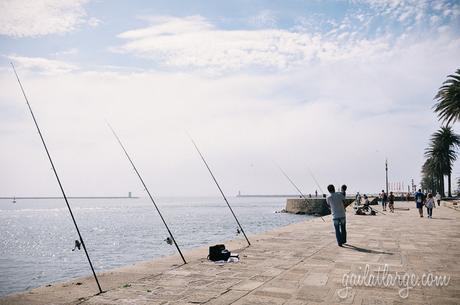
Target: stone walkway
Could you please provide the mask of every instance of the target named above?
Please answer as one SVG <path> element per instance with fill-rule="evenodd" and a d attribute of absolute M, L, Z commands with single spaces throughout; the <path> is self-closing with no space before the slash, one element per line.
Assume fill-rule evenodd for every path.
<path fill-rule="evenodd" d="M 231 304 L 239 305 L 262 304 L 282 304 L 286 305 L 311 304 L 460 304 L 460 212 L 443 205 L 433 210 L 434 219 L 420 218 L 414 203 L 396 202 L 395 207 L 409 207 L 410 210 L 397 209 L 394 214 L 387 212 L 373 216 L 360 216 L 352 215 L 350 206 L 347 217 L 348 247 L 337 247 L 330 216 L 323 222 L 320 218 L 285 227 L 260 235 L 250 237 L 252 246 L 235 250 L 243 245 L 243 241 L 229 244 L 232 250 L 240 254 L 240 262 L 221 265 L 205 260 L 206 249 L 200 249 L 185 254 L 193 259 L 187 264 L 172 266 L 171 259 L 178 261 L 177 257 L 168 259 L 161 265 L 155 264 L 130 267 L 133 275 L 133 268 L 142 269 L 137 276 L 125 277 L 132 280 L 121 284 L 115 280 L 117 272 L 114 271 L 112 285 L 110 273 L 102 275 L 100 282 L 103 288 L 109 290 L 103 294 L 92 296 L 87 292 L 95 289 L 94 284 L 89 277 L 80 288 L 71 283 L 59 285 L 48 291 L 44 288 L 2 299 L 0 304 L 78 304 L 91 305 L 114 304 Z M 433 281 L 433 276 L 447 276 L 451 280 L 443 287 L 435 287 L 421 280 Z M 386 287 L 382 281 L 392 285 L 390 279 L 399 276 L 404 284 Z M 360 278 L 366 281 L 354 285 L 351 280 Z M 344 283 L 348 278 L 348 286 Z"/>

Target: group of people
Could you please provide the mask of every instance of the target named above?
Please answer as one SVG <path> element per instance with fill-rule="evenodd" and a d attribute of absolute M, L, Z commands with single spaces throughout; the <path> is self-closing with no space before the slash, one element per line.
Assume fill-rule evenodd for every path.
<path fill-rule="evenodd" d="M 382 191 L 379 195 L 383 211 L 387 211 L 387 203 L 391 213 L 394 213 L 394 205 L 395 197 L 392 191 L 390 191 L 389 196 L 383 189 Z"/>
<path fill-rule="evenodd" d="M 329 192 L 329 196 L 326 197 L 326 202 L 331 212 L 338 246 L 343 247 L 347 242 L 346 222 L 345 201 L 347 186 L 343 185 L 340 192 L 336 192 L 334 185 L 330 184 L 327 188 Z M 420 217 L 423 217 L 423 207 L 424 205 L 427 209 L 428 218 L 432 218 L 433 207 L 440 206 L 441 196 L 438 192 L 434 198 L 432 193 L 423 194 L 420 189 L 414 194 L 417 209 L 419 210 Z M 386 211 L 387 203 L 391 213 L 394 213 L 394 205 L 395 197 L 392 191 L 388 195 L 383 189 L 379 196 L 380 198 L 383 210 Z M 356 196 L 356 200 L 355 204 L 360 205 L 362 198 L 358 191 Z M 363 197 L 365 201 L 365 205 L 369 205 L 368 197 L 364 194 Z"/>
<path fill-rule="evenodd" d="M 427 211 L 428 218 L 432 218 L 433 208 L 436 208 L 436 204 L 437 202 L 438 207 L 440 206 L 441 196 L 438 191 L 434 199 L 432 193 L 430 193 L 424 194 L 420 189 L 414 194 L 417 210 L 418 208 L 420 217 L 423 217 L 423 207 L 425 206 L 427 210 Z M 436 203 L 435 202 L 436 199 Z"/>

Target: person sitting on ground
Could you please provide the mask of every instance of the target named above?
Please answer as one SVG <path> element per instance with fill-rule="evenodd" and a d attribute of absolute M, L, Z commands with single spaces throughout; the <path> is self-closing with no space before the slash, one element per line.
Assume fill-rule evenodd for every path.
<path fill-rule="evenodd" d="M 345 198 L 341 192 L 335 192 L 335 187 L 331 183 L 327 188 L 330 194 L 326 199 L 327 204 L 331 210 L 333 223 L 335 228 L 336 238 L 337 242 L 340 247 L 347 242 L 346 227 L 346 217 L 344 203 Z"/>
<path fill-rule="evenodd" d="M 426 203 L 425 201 L 425 205 L 427 209 L 428 218 L 432 218 L 432 214 L 433 208 L 437 207 L 436 206 L 436 203 L 435 205 L 432 193 L 428 193 Z"/>
<path fill-rule="evenodd" d="M 394 213 L 394 203 L 395 197 L 393 193 L 394 192 L 390 192 L 389 199 L 389 208 L 391 213 Z"/>
<path fill-rule="evenodd" d="M 367 195 L 365 194 L 363 195 L 364 201 L 364 205 L 367 205 L 367 207 L 370 203 Z"/>
<path fill-rule="evenodd" d="M 440 205 L 441 199 L 441 196 L 439 192 L 437 192 L 435 198 L 439 208 Z"/>
<path fill-rule="evenodd" d="M 421 189 L 419 189 L 414 195 L 415 200 L 416 204 L 416 208 L 418 209 L 420 217 L 423 217 L 423 211 L 424 195 L 421 191 Z"/>

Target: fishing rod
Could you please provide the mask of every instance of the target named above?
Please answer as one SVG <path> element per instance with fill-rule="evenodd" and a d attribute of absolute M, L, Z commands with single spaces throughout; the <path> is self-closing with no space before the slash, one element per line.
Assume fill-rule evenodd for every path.
<path fill-rule="evenodd" d="M 306 200 L 307 203 L 311 205 L 311 203 L 302 192 L 297 186 L 290 178 L 282 168 L 278 165 L 278 167 L 283 174 L 288 180 L 296 189 L 304 200 Z M 320 216 L 323 221 L 324 222 L 325 222 L 324 218 L 321 216 Z"/>
<path fill-rule="evenodd" d="M 111 125 L 107 122 L 108 127 L 109 127 L 123 150 L 127 158 L 131 164 L 134 170 L 142 184 L 149 197 L 152 202 L 162 221 L 167 230 L 170 237 L 181 257 L 185 265 L 187 263 L 172 233 L 169 228 L 158 207 L 156 203 L 148 189 L 144 181 L 125 148 L 120 139 Z"/>
<path fill-rule="evenodd" d="M 10 62 L 19 84 L 27 105 L 32 117 L 45 150 L 55 176 L 59 186 L 68 209 L 80 240 L 81 245 L 83 248 L 90 266 L 99 290 L 99 294 L 103 292 L 100 285 L 96 274 L 94 269 L 86 247 L 79 229 L 75 219 L 67 197 L 64 190 L 57 172 L 46 144 L 43 136 L 39 127 L 36 119 L 29 102 L 24 89 L 14 66 L 12 62 Z"/>
<path fill-rule="evenodd" d="M 311 176 L 322 193 L 323 194 L 325 194 L 323 190 L 317 180 L 313 174 L 313 173 L 310 168 L 307 167 L 308 170 Z"/>
<path fill-rule="evenodd" d="M 190 134 L 187 133 L 187 134 L 197 151 L 208 170 L 215 183 L 219 190 L 222 196 L 230 210 L 246 240 L 249 246 L 251 245 L 251 244 L 242 227 L 236 216 L 227 199 L 225 195 L 217 181 L 210 168 L 199 149 L 197 145 L 193 139 Z"/>

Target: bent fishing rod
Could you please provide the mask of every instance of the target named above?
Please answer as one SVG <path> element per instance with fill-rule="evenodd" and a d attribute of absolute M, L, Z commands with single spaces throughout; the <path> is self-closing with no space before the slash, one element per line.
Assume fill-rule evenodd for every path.
<path fill-rule="evenodd" d="M 193 139 L 190 134 L 186 133 L 196 149 L 202 160 L 209 172 L 220 192 L 223 198 L 231 212 L 243 234 L 249 246 L 251 245 L 251 244 L 242 227 L 234 212 L 229 203 L 225 195 L 217 181 L 210 168 L 204 157 Z"/>
<path fill-rule="evenodd" d="M 311 205 L 311 203 L 302 192 L 297 186 L 289 177 L 283 169 L 278 165 L 278 167 L 283 174 L 288 180 L 295 188 L 299 193 L 304 200 L 306 200 L 307 203 Z M 323 221 L 324 222 L 325 222 L 324 218 L 321 216 L 320 216 Z"/>
<path fill-rule="evenodd" d="M 149 197 L 153 204 L 169 234 L 174 244 L 184 263 L 184 264 L 188 264 L 187 263 L 174 237 L 168 226 L 159 209 L 156 203 L 148 189 L 144 181 L 128 153 L 115 131 L 109 123 L 107 121 L 107 124 L 123 150 L 127 158 L 131 164 L 134 170 L 142 184 Z"/>
<path fill-rule="evenodd" d="M 94 269 L 86 247 L 79 229 L 75 219 L 67 197 L 63 187 L 52 159 L 37 121 L 29 102 L 24 89 L 14 66 L 12 62 L 10 62 L 19 84 L 27 105 L 32 117 L 45 150 L 53 171 L 59 186 L 75 227 L 80 240 L 80 242 L 83 248 L 90 266 L 95 280 L 99 289 L 99 293 L 103 292 L 100 285 L 96 274 Z"/>

